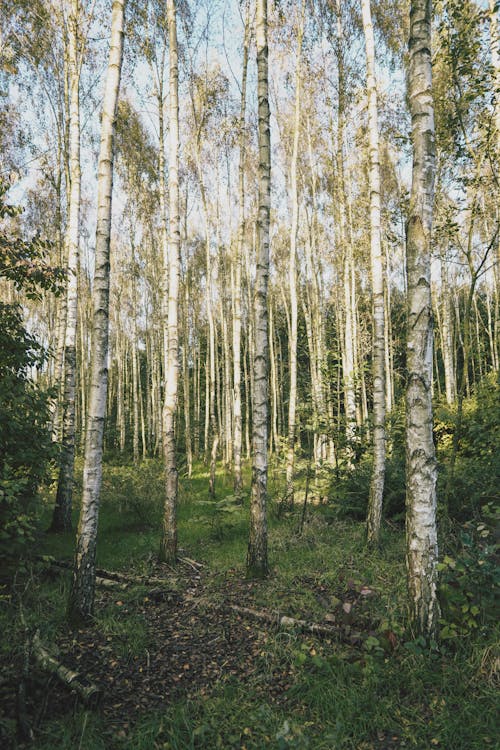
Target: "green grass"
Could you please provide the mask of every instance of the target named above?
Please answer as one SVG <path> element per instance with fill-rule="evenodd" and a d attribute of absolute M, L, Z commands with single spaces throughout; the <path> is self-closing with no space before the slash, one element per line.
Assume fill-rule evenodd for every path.
<path fill-rule="evenodd" d="M 357 649 L 288 632 L 268 633 L 253 670 L 244 684 L 223 675 L 207 694 L 169 705 L 165 711 L 143 715 L 135 726 L 109 727 L 99 714 L 79 709 L 61 719 L 43 722 L 34 745 L 41 750 L 70 749 L 187 750 L 191 748 L 213 748 L 345 750 L 396 748 L 471 750 L 498 747 L 495 720 L 495 630 L 489 623 L 472 636 L 464 636 L 430 651 L 407 635 L 403 530 L 385 527 L 380 550 L 366 550 L 363 523 L 332 518 L 327 507 L 310 508 L 302 534 L 297 534 L 300 509 L 280 517 L 271 500 L 269 522 L 270 579 L 253 585 L 254 605 L 321 622 L 330 601 L 332 610 L 352 590 L 366 585 L 377 593 L 356 602 L 356 626 L 368 628 L 373 636 Z M 161 466 L 150 461 L 145 469 L 106 466 L 97 563 L 108 569 L 145 573 L 158 550 L 161 513 Z M 216 601 L 222 582 L 243 580 L 248 530 L 248 502 L 228 513 L 218 513 L 207 503 L 207 472 L 200 464 L 191 480 L 181 479 L 179 513 L 179 543 L 189 557 L 204 561 L 210 568 L 209 591 Z M 42 637 L 54 642 L 65 629 L 64 614 L 70 576 L 63 574 L 30 581 L 29 569 L 20 573 L 18 585 L 27 627 L 40 627 Z M 150 635 L 140 617 L 131 612 L 118 618 L 115 607 L 106 607 L 97 613 L 99 627 L 125 655 L 135 656 L 146 649 Z M 62 558 L 72 558 L 74 534 L 50 535 L 41 532 L 36 551 Z M 2 652 L 17 648 L 20 628 L 18 612 L 6 604 L 0 610 L 0 625 L 3 631 Z M 232 494 L 231 478 L 218 473 L 217 500 Z M 127 609 L 144 592 L 132 589 L 120 595 Z M 396 650 L 385 647 L 384 631 L 396 634 Z M 50 497 L 40 527 L 46 529 L 50 515 Z"/>

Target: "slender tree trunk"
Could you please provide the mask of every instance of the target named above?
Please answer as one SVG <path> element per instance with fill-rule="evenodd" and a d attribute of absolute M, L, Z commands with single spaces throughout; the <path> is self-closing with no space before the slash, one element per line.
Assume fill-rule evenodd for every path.
<path fill-rule="evenodd" d="M 190 286 L 188 273 L 186 273 L 184 288 L 184 343 L 182 353 L 183 383 L 184 416 L 185 428 L 185 444 L 187 467 L 188 477 L 192 476 L 192 465 L 193 461 L 192 446 L 191 423 L 191 397 L 190 370 L 188 358 L 189 336 L 189 319 L 190 297 Z M 194 361 L 194 370 L 196 367 L 196 358 Z"/>
<path fill-rule="evenodd" d="M 269 306 L 269 335 L 270 357 L 271 392 L 271 436 L 275 454 L 278 455 L 279 451 L 279 442 L 277 424 L 277 413 L 278 409 L 277 405 L 278 393 L 277 374 L 276 359 L 274 341 L 274 317 L 272 301 Z"/>
<path fill-rule="evenodd" d="M 249 14 L 250 4 L 247 0 L 245 22 L 242 69 L 241 99 L 239 129 L 239 161 L 238 184 L 239 217 L 238 236 L 236 250 L 236 256 L 233 263 L 232 276 L 233 328 L 232 332 L 233 342 L 233 451 L 234 473 L 234 491 L 237 498 L 241 498 L 242 490 L 242 417 L 241 387 L 241 293 L 242 271 L 242 257 L 246 226 L 245 209 L 245 146 L 246 140 L 245 131 L 247 74 L 250 37 L 250 31 Z"/>
<path fill-rule="evenodd" d="M 490 39 L 491 58 L 491 62 L 493 70 L 496 91 L 494 113 L 495 118 L 496 134 L 498 154 L 500 155 L 500 98 L 497 93 L 500 89 L 500 38 L 498 14 L 498 4 L 497 0 L 489 0 Z M 497 243 L 497 247 L 500 248 L 500 243 Z"/>
<path fill-rule="evenodd" d="M 453 356 L 453 348 L 452 321 L 449 286 L 447 261 L 442 251 L 440 256 L 441 274 L 441 321 L 443 361 L 445 381 L 446 400 L 449 405 L 453 404 L 456 399 L 456 380 Z"/>
<path fill-rule="evenodd" d="M 436 518 L 436 462 L 432 431 L 433 425 L 431 393 L 433 340 L 430 274 L 431 257 L 430 250 L 434 195 L 435 156 L 431 58 L 431 30 L 432 8 L 431 0 L 412 0 L 410 16 L 409 69 L 408 75 L 409 97 L 412 127 L 413 160 L 412 183 L 407 231 L 407 268 L 408 304 L 406 415 L 407 561 L 411 620 L 415 633 L 433 637 L 437 630 L 439 611 L 437 596 L 437 570 L 438 552 Z"/>
<path fill-rule="evenodd" d="M 391 266 L 388 246 L 386 242 L 385 249 L 385 267 L 384 274 L 385 282 L 384 293 L 385 315 L 385 360 L 386 364 L 385 368 L 386 380 L 386 413 L 391 413 L 394 402 L 394 395 L 393 338 L 391 314 L 392 305 L 391 286 Z"/>
<path fill-rule="evenodd" d="M 259 207 L 257 228 L 258 232 L 257 259 L 254 299 L 255 345 L 253 367 L 252 432 L 253 455 L 249 542 L 247 556 L 247 576 L 262 578 L 268 576 L 267 533 L 267 481 L 268 465 L 267 456 L 268 382 L 268 333 L 267 296 L 269 269 L 270 182 L 271 173 L 270 122 L 268 79 L 267 0 L 257 0 L 256 11 L 256 36 L 258 83 L 258 110 L 259 182 L 258 197 Z"/>
<path fill-rule="evenodd" d="M 160 560 L 175 564 L 177 553 L 177 523 L 176 518 L 178 491 L 178 474 L 176 458 L 175 431 L 175 421 L 177 412 L 178 392 L 179 346 L 178 325 L 180 262 L 179 166 L 179 114 L 178 91 L 178 59 L 176 13 L 176 0 L 167 0 L 167 7 L 169 34 L 169 170 L 169 213 L 168 268 L 163 269 L 168 275 L 168 317 L 163 326 L 168 326 L 168 337 L 167 365 L 163 414 L 163 445 L 165 468 L 165 500 L 163 524 L 163 534 L 160 547 Z"/>
<path fill-rule="evenodd" d="M 162 49 L 161 72 L 158 78 L 158 93 L 157 97 L 158 113 L 159 143 L 158 160 L 159 182 L 160 226 L 163 271 L 161 279 L 161 300 L 163 321 L 167 321 L 168 295 L 168 267 L 169 247 L 168 243 L 166 195 L 167 191 L 165 177 L 165 140 L 164 107 L 165 102 L 162 73 L 164 68 L 165 47 Z M 168 353 L 168 327 L 165 323 L 162 327 L 163 336 L 162 365 L 164 378 L 166 378 Z"/>
<path fill-rule="evenodd" d="M 64 345 L 64 391 L 62 444 L 56 500 L 51 527 L 52 531 L 66 531 L 71 529 L 75 443 L 76 352 L 76 346 L 78 311 L 78 283 L 81 175 L 80 154 L 80 63 L 81 53 L 78 48 L 81 43 L 81 12 L 79 0 L 71 0 L 70 14 L 68 22 L 69 96 L 70 109 L 69 114 L 69 166 L 70 184 L 69 211 L 66 241 L 68 257 L 67 264 L 68 273 L 66 297 L 66 325 Z"/>
<path fill-rule="evenodd" d="M 109 318 L 109 258 L 112 196 L 115 123 L 123 52 L 123 36 L 125 0 L 113 0 L 111 27 L 111 40 L 102 111 L 101 138 L 98 171 L 98 193 L 93 310 L 90 404 L 88 413 L 84 465 L 82 503 L 76 541 L 75 565 L 68 605 L 68 617 L 71 623 L 76 625 L 91 618 L 93 614 L 95 581 L 95 560 L 99 506 L 102 472 L 103 433 L 107 393 Z"/>
<path fill-rule="evenodd" d="M 371 546 L 379 543 L 385 473 L 385 322 L 384 297 L 384 280 L 381 238 L 380 177 L 379 141 L 375 63 L 375 52 L 370 0 L 362 0 L 362 11 L 366 53 L 368 109 L 369 169 L 370 213 L 370 247 L 372 291 L 373 341 L 372 370 L 373 374 L 373 462 L 367 518 L 367 541 Z"/>
<path fill-rule="evenodd" d="M 288 275 L 290 298 L 289 372 L 290 376 L 289 397 L 287 463 L 286 468 L 287 498 L 289 502 L 293 503 L 294 495 L 294 474 L 296 430 L 297 378 L 297 348 L 298 326 L 297 276 L 296 265 L 298 223 L 299 217 L 299 201 L 297 179 L 297 168 L 299 145 L 301 106 L 301 65 L 305 4 L 302 2 L 298 31 L 297 44 L 295 89 L 295 101 L 293 143 L 290 174 L 290 185 L 292 204 L 292 217 L 290 235 L 290 249 L 288 269 Z"/>

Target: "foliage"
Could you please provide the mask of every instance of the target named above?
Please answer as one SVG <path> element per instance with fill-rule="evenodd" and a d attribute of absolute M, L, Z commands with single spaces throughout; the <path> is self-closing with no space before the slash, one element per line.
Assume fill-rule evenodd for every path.
<path fill-rule="evenodd" d="M 59 293 L 63 290 L 64 272 L 61 267 L 50 265 L 47 261 L 47 255 L 52 243 L 37 236 L 28 241 L 25 240 L 5 225 L 6 219 L 12 219 L 22 212 L 21 208 L 8 204 L 6 198 L 9 187 L 7 183 L 0 178 L 0 276 L 13 282 L 17 289 L 22 289 L 27 298 L 40 299 L 41 290 Z"/>
<path fill-rule="evenodd" d="M 38 485 L 46 475 L 50 460 L 55 456 L 55 447 L 52 443 L 49 427 L 49 406 L 52 393 L 42 388 L 32 377 L 33 370 L 41 367 L 46 359 L 46 353 L 40 343 L 25 329 L 19 306 L 0 303 L 0 535 L 3 555 L 17 554 L 27 541 L 32 538 L 34 501 Z M 46 244 L 37 240 L 26 242 L 12 235 L 3 222 L 19 213 L 18 209 L 5 203 L 6 188 L 4 181 L 0 183 L 0 275 L 12 282 L 19 288 L 23 287 L 28 296 L 37 297 L 40 289 L 60 290 L 61 273 L 46 264 L 43 254 Z"/>
<path fill-rule="evenodd" d="M 471 398 L 465 401 L 460 439 L 454 473 L 452 490 L 448 511 L 451 517 L 463 521 L 469 520 L 483 505 L 498 498 L 498 487 L 500 483 L 500 386 L 496 379 L 495 374 L 491 373 L 478 384 Z M 452 449 L 452 439 L 456 418 L 456 410 L 440 403 L 435 411 L 435 431 L 438 449 L 438 456 L 443 468 L 440 485 L 444 485 L 447 478 L 446 473 Z"/>
<path fill-rule="evenodd" d="M 219 500 L 198 500 L 197 504 L 202 506 L 206 509 L 208 516 L 205 520 L 209 525 L 215 538 L 219 541 L 223 539 L 225 533 L 231 526 L 235 515 L 241 515 L 241 502 L 239 498 L 233 495 L 228 495 Z"/>
<path fill-rule="evenodd" d="M 320 640 L 292 632 L 263 631 L 259 648 L 244 681 L 221 669 L 220 678 L 200 695 L 194 684 L 189 698 L 180 696 L 157 711 L 142 711 L 136 723 L 124 715 L 123 726 L 93 712 L 71 709 L 51 716 L 48 710 L 35 732 L 38 749 L 82 747 L 91 750 L 218 748 L 258 750 L 265 747 L 364 750 L 375 747 L 452 748 L 456 750 L 483 750 L 495 743 L 494 622 L 489 611 L 465 639 L 460 634 L 439 651 L 418 640 L 405 642 L 404 536 L 398 531 L 383 529 L 383 548 L 374 552 L 364 549 L 364 523 L 337 520 L 331 525 L 323 519 L 326 506 L 311 507 L 302 537 L 295 536 L 296 518 L 270 519 L 270 545 L 274 575 L 269 580 L 240 588 L 247 537 L 247 524 L 235 525 L 218 540 L 211 529 L 211 506 L 198 502 L 206 496 L 206 477 L 199 463 L 191 480 L 182 480 L 183 499 L 179 508 L 179 541 L 188 556 L 210 563 L 205 573 L 211 603 L 217 603 L 224 594 L 224 582 L 233 581 L 236 593 L 251 593 L 256 606 L 321 622 L 326 612 L 336 615 L 345 600 L 352 601 L 353 628 L 363 630 L 363 643 L 355 645 Z M 113 479 L 124 476 L 123 467 L 105 467 L 106 500 L 103 504 L 98 564 L 112 570 L 146 572 L 151 549 L 157 549 L 160 528 L 145 533 L 130 525 L 131 515 L 118 512 L 125 488 Z M 148 653 L 153 659 L 158 646 L 133 606 L 133 597 L 142 602 L 150 591 L 120 592 L 121 608 L 112 597 L 106 606 L 97 607 L 98 629 L 105 647 L 130 660 L 131 669 L 146 668 Z M 27 627 L 40 627 L 42 638 L 48 642 L 65 638 L 64 612 L 69 576 L 57 573 L 28 588 L 24 602 Z M 0 610 L 4 655 L 22 649 L 22 632 L 13 625 L 14 611 L 5 606 Z M 40 549 L 61 555 L 61 543 L 66 540 L 65 556 L 71 556 L 72 535 L 45 535 Z M 474 545 L 491 543 L 475 525 L 470 547 L 460 544 L 452 558 L 458 562 L 463 552 L 474 554 Z M 144 468 L 150 475 L 150 493 L 161 493 L 162 479 L 159 461 Z M 14 732 L 14 722 L 0 721 L 0 732 Z M 221 620 L 217 620 L 212 637 L 222 639 Z M 486 507 L 483 522 L 491 531 L 493 522 Z M 358 595 L 365 585 L 375 593 L 371 597 Z M 172 658 L 170 641 L 159 645 Z M 39 689 L 45 684 L 41 675 L 33 676 Z M 144 471 L 140 465 L 128 468 L 131 473 Z M 247 621 L 249 635 L 255 626 Z"/>
<path fill-rule="evenodd" d="M 496 554 L 498 547 L 494 540 L 494 534 L 500 520 L 493 507 L 493 503 L 488 503 L 483 509 L 484 519 L 478 523 L 470 522 L 466 523 L 461 530 L 455 556 L 445 555 L 438 567 L 440 571 L 440 596 L 442 612 L 441 629 L 440 635 L 442 639 L 451 639 L 471 634 L 474 630 L 485 626 L 493 616 L 494 604 L 500 583 L 500 571 L 498 567 Z"/>
<path fill-rule="evenodd" d="M 45 357 L 42 347 L 24 328 L 19 310 L 13 307 L 0 304 L 0 433 L 0 531 L 3 553 L 11 554 L 18 551 L 18 547 L 30 539 L 33 520 L 33 505 L 38 485 L 46 475 L 50 459 L 55 457 L 55 447 L 52 443 L 49 428 L 49 408 L 51 392 L 43 390 L 30 376 L 31 368 L 41 365 Z"/>
<path fill-rule="evenodd" d="M 404 519 L 405 507 L 405 439 L 404 410 L 401 403 L 388 415 L 386 427 L 387 448 L 386 467 L 384 491 L 384 516 L 399 521 Z M 364 520 L 366 516 L 372 468 L 372 458 L 369 453 L 365 453 L 355 462 L 354 469 L 341 476 L 339 481 L 332 481 L 331 494 L 339 518 L 354 518 L 358 520 Z"/>
<path fill-rule="evenodd" d="M 104 468 L 102 491 L 102 505 L 112 504 L 119 509 L 120 515 L 124 514 L 133 526 L 143 528 L 160 528 L 161 516 L 164 499 L 163 470 L 161 462 L 153 460 L 145 460 L 136 465 L 108 465 Z"/>

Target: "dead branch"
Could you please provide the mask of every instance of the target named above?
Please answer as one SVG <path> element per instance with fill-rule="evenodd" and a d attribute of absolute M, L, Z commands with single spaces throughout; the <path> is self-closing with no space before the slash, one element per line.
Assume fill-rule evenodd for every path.
<path fill-rule="evenodd" d="M 355 636 L 350 631 L 349 626 L 339 627 L 327 626 L 316 623 L 311 623 L 304 620 L 294 618 L 276 613 L 255 610 L 247 607 L 229 604 L 227 608 L 240 616 L 249 618 L 257 621 L 264 622 L 278 629 L 294 629 L 299 630 L 304 633 L 310 633 L 320 637 L 329 637 L 338 640 L 347 641 L 352 644 L 352 640 Z"/>
<path fill-rule="evenodd" d="M 38 631 L 37 631 L 32 640 L 32 652 L 39 667 L 43 670 L 55 675 L 63 683 L 69 688 L 74 691 L 85 704 L 91 707 L 95 707 L 99 702 L 102 695 L 102 691 L 99 687 L 77 672 L 66 667 L 53 656 L 41 642 Z"/>
<path fill-rule="evenodd" d="M 126 588 L 127 584 L 144 585 L 142 586 L 153 585 L 162 585 L 175 583 L 176 579 L 168 579 L 151 576 L 136 576 L 117 571 L 110 571 L 100 568 L 96 568 L 96 584 L 104 587 L 115 588 L 115 584 L 122 584 L 121 588 Z M 38 559 L 52 566 L 68 570 L 73 570 L 73 563 L 69 561 L 60 560 L 47 556 L 39 556 Z"/>

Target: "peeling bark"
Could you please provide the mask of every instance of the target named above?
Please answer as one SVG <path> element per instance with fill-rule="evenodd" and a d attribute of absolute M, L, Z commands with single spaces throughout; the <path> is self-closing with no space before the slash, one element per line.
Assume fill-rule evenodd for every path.
<path fill-rule="evenodd" d="M 412 0 L 410 18 L 409 67 L 408 80 L 410 109 L 412 121 L 413 167 L 407 235 L 407 269 L 408 303 L 406 414 L 406 497 L 407 565 L 411 620 L 415 633 L 430 637 L 436 635 L 439 612 L 437 597 L 437 567 L 438 553 L 436 519 L 436 485 L 437 473 L 433 434 L 433 420 L 431 394 L 433 355 L 433 340 L 430 274 L 431 258 L 430 249 L 434 195 L 435 158 L 431 57 L 431 30 L 432 0 Z"/>

